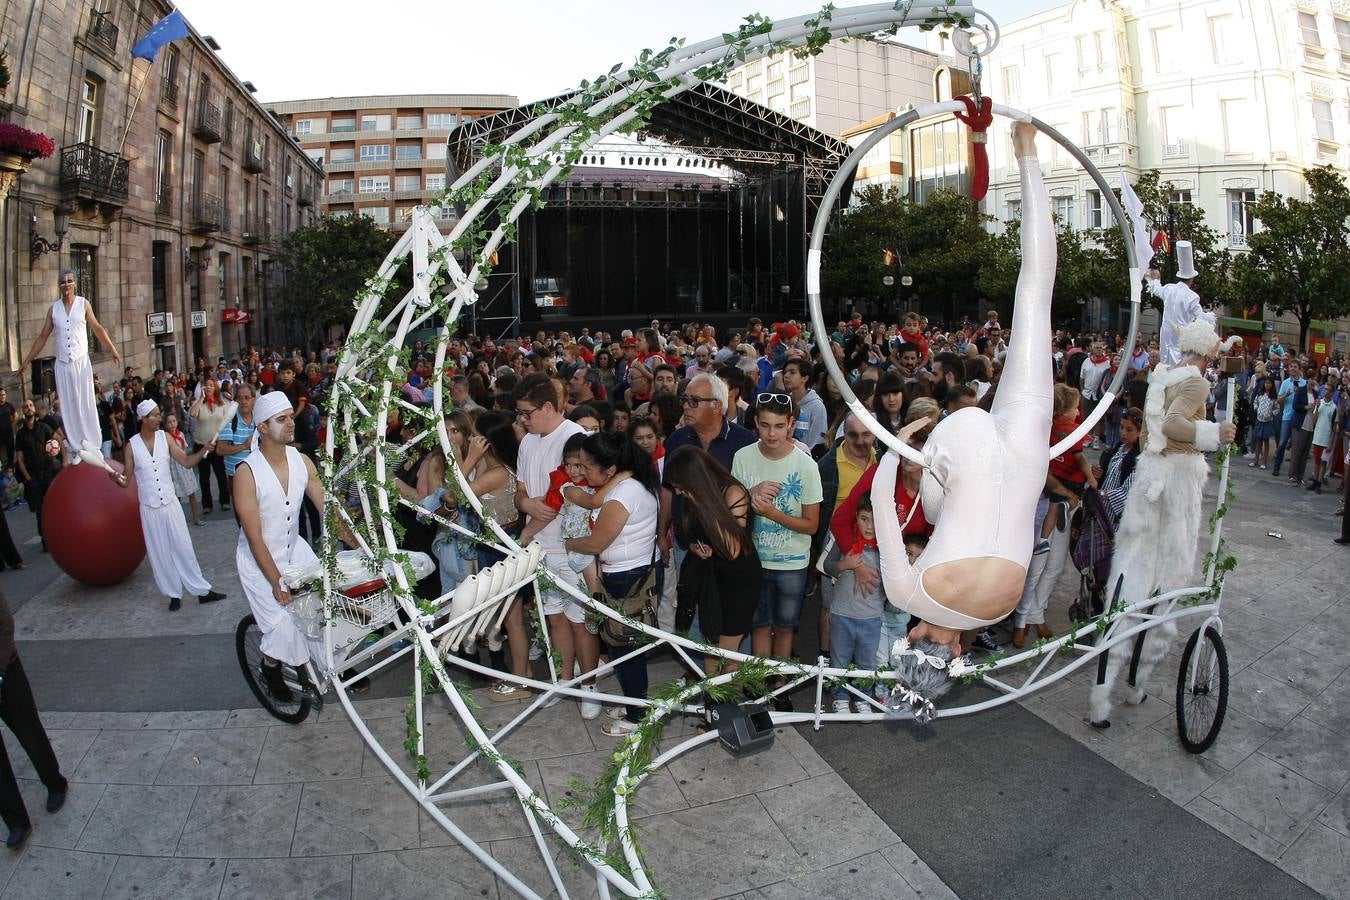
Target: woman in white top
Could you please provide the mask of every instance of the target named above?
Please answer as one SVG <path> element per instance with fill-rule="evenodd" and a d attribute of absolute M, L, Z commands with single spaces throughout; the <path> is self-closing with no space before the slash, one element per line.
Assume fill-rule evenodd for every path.
<path fill-rule="evenodd" d="M 100 342 L 111 351 L 117 365 L 121 367 L 122 357 L 106 330 L 98 321 L 85 298 L 76 295 L 76 280 L 72 269 L 62 269 L 59 278 L 61 296 L 49 309 L 42 329 L 19 366 L 20 372 L 25 371 L 56 329 L 55 364 L 55 385 L 61 408 L 63 429 L 67 438 L 66 445 L 73 461 L 86 440 L 93 448 L 102 444 L 102 433 L 97 412 L 92 367 L 89 357 L 88 330 L 92 330 Z M 36 394 L 39 385 L 33 385 Z"/>
<path fill-rule="evenodd" d="M 650 459 L 625 432 L 601 432 L 587 436 L 581 454 L 588 485 L 596 490 L 593 496 L 578 488 L 563 487 L 565 499 L 595 510 L 590 536 L 567 539 L 565 545 L 567 552 L 598 555 L 604 589 L 612 598 L 623 598 L 644 582 L 654 562 L 659 508 L 657 475 Z M 616 665 L 614 672 L 626 697 L 647 698 L 647 671 L 645 654 Z M 602 730 L 616 738 L 635 731 L 641 717 L 642 706 L 629 706 L 623 719 L 611 719 Z M 616 656 L 627 652 L 627 648 L 616 648 Z"/>
<path fill-rule="evenodd" d="M 194 444 L 198 446 L 212 439 L 221 432 L 226 422 L 226 414 L 229 402 L 222 397 L 218 380 L 213 377 L 207 377 L 200 383 L 201 395 L 192 405 L 189 412 L 193 420 L 193 430 Z M 212 512 L 211 475 L 215 474 L 218 495 L 224 508 L 230 502 L 224 457 L 219 454 L 212 454 L 198 463 L 197 472 L 204 512 Z"/>

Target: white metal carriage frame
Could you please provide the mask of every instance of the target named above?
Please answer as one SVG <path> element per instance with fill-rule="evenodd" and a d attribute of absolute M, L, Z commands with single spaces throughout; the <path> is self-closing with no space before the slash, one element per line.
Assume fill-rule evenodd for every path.
<path fill-rule="evenodd" d="M 630 621 L 649 640 L 594 670 L 563 682 L 549 652 L 550 681 L 513 676 L 441 651 L 499 625 L 507 604 L 522 587 L 545 577 L 595 615 L 622 618 L 574 586 L 548 577 L 535 552 L 521 547 L 487 514 L 482 519 L 509 560 L 479 587 L 440 596 L 429 613 L 414 604 L 409 566 L 387 566 L 393 588 L 378 600 L 386 609 L 375 621 L 341 596 L 336 571 L 322 573 L 327 616 L 312 668 L 335 692 L 347 716 L 389 772 L 441 828 L 514 891 L 531 899 L 539 895 L 454 822 L 455 802 L 502 792 L 521 807 L 552 884 L 561 897 L 569 896 L 544 833 L 551 830 L 592 870 L 600 897 L 656 895 L 628 826 L 628 796 L 652 770 L 719 736 L 714 730 L 677 743 L 639 771 L 629 769 L 635 742 L 621 739 L 616 750 L 623 762 L 613 812 L 626 872 L 611 864 L 605 848 L 590 847 L 512 767 L 496 746 L 556 695 L 646 708 L 645 723 L 681 711 L 700 713 L 703 688 L 732 680 L 731 673 L 689 684 L 676 698 L 654 701 L 579 690 L 580 681 L 605 674 L 627 659 L 667 646 L 694 672 L 702 671 L 689 654 L 712 654 L 744 663 L 752 658 Z M 356 480 L 363 519 L 379 528 L 374 546 L 355 528 L 360 553 L 383 560 L 398 552 L 391 520 L 397 505 L 414 505 L 387 489 L 384 444 L 357 433 L 357 419 L 375 419 L 377 434 L 384 434 L 390 409 L 409 407 L 383 377 L 374 403 L 368 393 L 370 374 L 390 367 L 409 333 L 439 314 L 443 320 L 434 368 L 434 430 L 443 451 L 453 460 L 444 421 L 443 381 L 449 329 L 474 300 L 482 264 L 507 238 L 507 230 L 530 204 L 524 198 L 503 213 L 466 272 L 448 249 L 491 211 L 490 200 L 505 194 L 522 172 L 497 152 L 485 155 L 451 186 L 460 189 L 502 167 L 488 190 L 465 211 L 448 237 L 443 237 L 429 211 L 420 207 L 376 276 L 386 282 L 403 259 L 411 255 L 413 288 L 378 322 L 379 292 L 368 293 L 357 307 L 352 334 L 377 330 L 389 339 L 375 350 L 349 344 L 340 356 L 326 447 L 325 477 L 329 483 L 368 462 L 374 465 L 373 484 Z M 969 714 L 1010 702 L 1066 676 L 1121 642 L 1135 640 L 1162 621 L 1204 614 L 1206 627 L 1220 631 L 1219 600 L 1188 607 L 1182 601 L 1209 593 L 1212 573 L 1203 585 L 1150 599 L 1148 609 L 1131 607 L 1103 624 L 1087 624 L 1050 643 L 996 661 L 982 676 L 999 696 L 963 706 L 937 710 L 935 718 Z M 407 774 L 362 719 L 344 688 L 410 655 L 414 661 L 411 710 L 418 757 L 424 755 L 427 713 L 445 714 L 425 704 L 439 692 L 463 727 L 471 753 L 448 769 Z M 949 22 L 952 15 L 990 18 L 962 0 L 916 13 L 909 3 L 882 3 L 785 20 L 741 43 L 745 60 L 806 42 L 826 27 L 831 38 L 872 34 L 887 28 Z M 889 716 L 884 706 L 858 684 L 894 680 L 894 673 L 838 669 L 822 658 L 811 664 L 774 660 L 766 663 L 785 679 L 774 696 L 814 684 L 813 711 L 771 714 L 775 724 L 881 721 Z M 481 726 L 446 665 L 528 687 L 541 692 L 505 725 L 491 733 Z M 815 333 L 826 334 L 820 311 L 819 266 L 825 224 L 844 179 L 871 145 L 919 117 L 957 110 L 956 102 L 928 105 L 892 121 L 849 157 L 820 209 L 808 259 L 808 297 Z M 542 188 L 566 172 L 557 155 L 576 128 L 552 112 L 543 114 L 508 138 L 504 145 L 525 148 L 528 160 L 554 162 L 533 184 Z M 658 70 L 665 100 L 700 83 L 694 72 L 727 56 L 729 41 L 720 37 L 677 49 Z M 1123 212 L 1103 178 L 1079 150 L 1052 129 L 1022 113 L 995 104 L 994 113 L 1032 122 L 1079 160 L 1101 188 L 1122 228 L 1130 264 L 1131 341 L 1138 322 L 1139 270 Z M 584 140 L 586 147 L 634 122 L 639 110 L 625 104 L 647 87 L 626 70 L 612 76 L 623 88 L 596 102 L 587 114 L 610 117 Z M 822 356 L 851 406 L 888 447 L 897 442 L 854 397 L 828 353 Z M 873 711 L 847 714 L 825 711 L 825 689 L 840 683 Z M 454 782 L 480 759 L 496 770 L 498 780 L 457 789 Z M 1085 433 L 1106 410 L 1120 385 L 1119 375 L 1106 399 L 1065 445 Z M 453 462 L 449 467 L 469 504 L 483 513 L 464 474 Z M 991 20 L 979 26 L 986 55 L 998 39 Z M 1030 662 L 1034 667 L 1018 685 L 1003 674 Z M 432 284 L 440 273 L 450 284 L 449 297 L 433 296 Z M 1049 663 L 1062 651 L 1078 655 L 1071 664 L 1052 671 Z M 373 645 L 357 640 L 378 623 L 388 627 Z M 1186 675 L 1192 683 L 1201 676 L 1193 659 Z M 467 533 L 455 523 L 433 516 L 442 526 Z M 332 464 L 336 449 L 345 455 L 340 469 Z M 345 518 L 340 497 L 328 501 Z M 391 597 L 402 615 L 389 616 Z M 409 444 L 430 437 L 430 427 Z M 1082 640 L 1096 631 L 1095 645 Z"/>

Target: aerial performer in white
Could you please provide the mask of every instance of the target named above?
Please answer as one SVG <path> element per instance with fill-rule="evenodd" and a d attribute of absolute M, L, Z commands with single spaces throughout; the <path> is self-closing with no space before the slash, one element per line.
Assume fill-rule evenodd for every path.
<path fill-rule="evenodd" d="M 1106 595 L 1114 597 L 1119 586 L 1118 604 L 1128 605 L 1193 584 L 1193 571 L 1202 518 L 1202 491 L 1210 470 L 1204 454 L 1234 440 L 1236 428 L 1232 421 L 1217 423 L 1206 419 L 1206 404 L 1211 385 L 1204 373 L 1209 364 L 1241 339 L 1235 336 L 1222 344 L 1209 318 L 1203 316 L 1179 327 L 1176 338 L 1181 363 L 1173 368 L 1160 363 L 1152 374 L 1146 400 L 1143 445 L 1115 541 Z M 1175 620 L 1154 624 L 1144 640 L 1133 689 L 1126 698 L 1133 704 L 1145 700 L 1143 686 L 1155 663 L 1165 655 L 1177 631 Z M 1123 641 L 1110 649 L 1105 679 L 1091 691 L 1091 724 L 1100 728 L 1109 726 L 1111 686 L 1132 652 L 1133 641 Z"/>
<path fill-rule="evenodd" d="M 42 349 L 55 329 L 56 333 L 55 386 L 60 403 L 62 423 L 67 439 L 66 445 L 72 461 L 86 440 L 96 447 L 102 443 L 101 429 L 97 413 L 92 368 L 88 351 L 88 330 L 92 330 L 101 343 L 110 350 L 116 363 L 120 367 L 122 359 L 119 351 L 85 299 L 76 295 L 76 277 L 71 269 L 62 269 L 59 276 L 60 296 L 48 311 L 43 327 L 31 348 L 20 363 L 19 372 L 25 370 Z"/>
<path fill-rule="evenodd" d="M 1204 310 L 1199 295 L 1192 289 L 1197 273 L 1194 267 L 1193 245 L 1189 241 L 1179 240 L 1176 244 L 1178 267 L 1176 282 L 1166 285 L 1161 285 L 1159 269 L 1150 269 L 1146 283 L 1148 291 L 1163 302 L 1163 311 L 1159 335 L 1160 362 L 1170 367 L 1177 366 L 1181 359 L 1179 344 L 1180 330 L 1193 321 L 1202 320 L 1213 326 L 1217 323 L 1214 315 Z"/>
<path fill-rule="evenodd" d="M 934 428 L 924 447 L 925 469 L 919 489 L 925 517 L 937 524 L 928 545 L 913 565 L 907 563 L 897 515 L 875 515 L 883 587 L 890 603 L 924 620 L 909 635 L 923 656 L 894 659 L 901 681 L 930 699 L 944 684 L 948 673 L 926 662 L 925 655 L 959 656 L 962 631 L 982 628 L 1004 619 L 1018 604 L 1033 548 L 1035 508 L 1046 478 L 1053 403 L 1051 358 L 1047 350 L 1056 259 L 1055 232 L 1035 148 L 1036 128 L 1021 122 L 1013 126 L 1014 149 L 1020 167 L 1022 195 L 1021 262 L 1011 336 L 1002 375 L 991 411 L 967 407 L 948 416 Z M 892 509 L 899 458 L 891 451 L 880 461 L 871 492 L 875 510 Z"/>

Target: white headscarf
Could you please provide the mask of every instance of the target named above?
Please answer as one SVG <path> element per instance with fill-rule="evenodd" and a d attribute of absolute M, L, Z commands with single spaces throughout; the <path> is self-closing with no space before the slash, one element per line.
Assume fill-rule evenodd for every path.
<path fill-rule="evenodd" d="M 255 425 L 260 426 L 269 419 L 283 412 L 293 411 L 293 407 L 287 395 L 282 391 L 276 390 L 258 397 L 254 404 L 253 415 Z"/>
<path fill-rule="evenodd" d="M 153 399 L 143 399 L 136 407 L 135 411 L 138 418 L 144 418 L 156 409 L 158 405 Z"/>

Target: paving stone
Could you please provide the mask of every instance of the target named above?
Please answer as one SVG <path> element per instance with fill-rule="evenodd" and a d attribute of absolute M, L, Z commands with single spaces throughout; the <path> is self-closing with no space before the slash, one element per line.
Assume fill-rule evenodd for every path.
<path fill-rule="evenodd" d="M 1277 728 L 1281 728 L 1307 707 L 1311 700 L 1311 696 L 1284 682 L 1249 668 L 1230 676 L 1229 706 L 1246 714 L 1266 725 Z"/>
<path fill-rule="evenodd" d="M 61 730 L 47 729 L 47 734 L 63 774 L 69 779 L 79 767 L 88 751 L 98 736 L 98 732 L 82 730 Z M 7 729 L 4 736 L 5 745 L 16 777 L 20 779 L 30 779 L 37 780 L 38 777 L 26 753 L 13 735 Z"/>
<path fill-rule="evenodd" d="M 254 783 L 309 782 L 355 778 L 360 776 L 364 742 L 347 720 L 308 726 L 275 725 L 269 728 L 254 777 Z"/>
<path fill-rule="evenodd" d="M 502 739 L 495 742 L 501 752 L 518 759 L 541 759 L 606 749 L 599 741 L 613 743 L 611 739 L 599 733 L 601 719 L 588 721 L 581 718 L 578 704 L 565 698 L 554 707 L 540 710 Z M 519 714 L 524 709 L 524 704 L 486 702 L 476 716 L 489 735 Z"/>
<path fill-rule="evenodd" d="M 672 761 L 668 767 L 690 806 L 697 806 L 801 781 L 809 777 L 805 769 L 789 751 L 775 743 L 771 748 L 743 758 L 733 757 L 715 743 L 702 746 Z"/>
<path fill-rule="evenodd" d="M 1281 866 L 1301 881 L 1324 894 L 1328 898 L 1342 898 L 1350 896 L 1350 838 L 1318 823 L 1314 823 L 1289 849 L 1281 859 Z"/>
<path fill-rule="evenodd" d="M 365 778 L 361 779 L 305 784 L 301 799 L 298 819 L 291 851 L 293 856 L 314 856 L 332 853 L 372 852 L 416 848 L 419 842 L 418 824 L 419 806 L 392 778 Z"/>
<path fill-rule="evenodd" d="M 352 883 L 352 859 L 349 855 L 304 859 L 235 859 L 228 862 L 219 900 L 323 900 L 350 900 Z"/>
<path fill-rule="evenodd" d="M 575 780 L 591 786 L 600 778 L 612 760 L 612 752 L 597 751 L 592 753 L 575 755 L 537 761 L 546 795 L 551 808 L 573 827 L 578 825 L 585 810 L 581 807 L 560 809 L 565 802 L 577 800 L 581 795 L 572 787 Z M 642 783 L 636 793 L 629 798 L 629 817 L 636 819 L 689 807 L 667 766 L 663 766 L 650 774 Z"/>
<path fill-rule="evenodd" d="M 495 875 L 463 849 L 456 846 L 421 850 L 408 850 L 355 856 L 354 861 L 352 891 L 353 900 L 394 897 L 404 900 L 443 900 L 447 898 L 494 898 L 498 896 Z"/>
<path fill-rule="evenodd" d="M 1185 806 L 1186 809 L 1211 826 L 1268 861 L 1275 862 L 1288 846 L 1263 833 L 1255 827 L 1203 797 L 1197 797 Z"/>
<path fill-rule="evenodd" d="M 1181 745 L 1175 734 L 1167 735 L 1152 729 L 1143 729 L 1125 742 L 1117 745 L 1110 761 L 1139 780 L 1154 787 L 1161 793 L 1179 805 L 1185 805 L 1226 775 L 1227 771 L 1202 755 L 1189 753 Z"/>
<path fill-rule="evenodd" d="M 122 731 L 110 730 L 100 732 L 85 755 L 71 780 L 85 782 L 113 784 L 153 784 L 160 767 L 177 737 L 177 731 Z"/>
<path fill-rule="evenodd" d="M 838 774 L 831 773 L 774 789 L 758 792 L 757 796 L 781 831 L 788 837 L 804 864 L 814 869 L 840 862 L 892 845 L 897 839 L 896 835 L 848 786 Z"/>
<path fill-rule="evenodd" d="M 801 734 L 798 728 L 809 728 L 810 726 L 788 726 L 775 728 L 775 744 L 781 744 L 810 777 L 831 773 L 833 769 L 820 756 Z"/>
<path fill-rule="evenodd" d="M 182 857 L 252 858 L 289 856 L 302 789 L 301 784 L 280 784 L 276 785 L 199 787 L 176 849 L 176 855 Z"/>
<path fill-rule="evenodd" d="M 144 727 L 149 714 L 141 712 L 94 712 L 82 711 L 70 713 L 68 723 L 65 727 L 83 730 L 137 730 Z"/>
<path fill-rule="evenodd" d="M 7 900 L 85 900 L 103 895 L 117 860 L 114 855 L 31 846 L 24 850 L 23 855 L 6 885 L 3 897 Z"/>
<path fill-rule="evenodd" d="M 219 728 L 212 730 L 195 730 L 178 732 L 178 737 L 166 758 L 156 778 L 156 783 L 165 785 L 248 784 L 252 782 L 267 730 L 262 728 L 246 729 L 228 729 Z"/>
<path fill-rule="evenodd" d="M 1349 837 L 1350 837 L 1350 790 L 1342 790 L 1331 802 L 1318 818 L 1318 821 Z"/>
<path fill-rule="evenodd" d="M 1258 829 L 1267 836 L 1283 843 L 1289 843 L 1306 824 L 1318 814 L 1331 796 L 1330 792 L 1259 753 L 1248 758 L 1227 776 L 1206 790 L 1202 796 Z"/>
<path fill-rule="evenodd" d="M 653 881 L 689 900 L 716 898 L 765 886 L 803 873 L 807 866 L 757 797 L 753 795 L 725 800 L 645 820 L 641 841 Z"/>
<path fill-rule="evenodd" d="M 560 896 L 546 867 L 537 842 L 531 836 L 491 842 L 488 846 L 492 856 L 528 887 L 544 898 L 554 898 Z M 578 857 L 567 844 L 549 830 L 544 830 L 544 840 L 559 876 L 569 897 L 584 900 L 599 897 L 593 868 Z M 506 881 L 497 877 L 496 882 L 498 894 L 504 900 L 518 896 Z M 618 890 L 611 888 L 610 897 L 622 896 Z M 683 896 L 682 890 L 674 890 L 669 896 Z M 594 835 L 589 833 L 584 836 L 594 842 Z"/>
<path fill-rule="evenodd" d="M 1302 714 L 1307 719 L 1350 738 L 1350 673 L 1345 673 L 1312 700 Z"/>
<path fill-rule="evenodd" d="M 508 787 L 487 794 L 458 799 L 440 805 L 443 813 L 471 838 L 480 843 L 503 840 L 529 835 L 530 829 L 520 802 L 509 799 L 514 792 Z M 503 777 L 494 769 L 481 762 L 469 768 L 444 790 L 454 790 L 501 781 Z M 420 843 L 422 847 L 445 846 L 456 843 L 428 813 L 419 809 Z M 521 761 L 522 777 L 542 797 L 546 797 L 537 761 Z"/>
<path fill-rule="evenodd" d="M 1230 706 L 1215 741 L 1203 756 L 1223 769 L 1232 770 L 1278 732 L 1275 728 L 1260 723 Z M 1176 741 L 1177 729 L 1174 717 L 1156 721 L 1151 728 Z"/>
<path fill-rule="evenodd" d="M 229 716 L 229 710 L 200 710 L 196 711 L 177 711 L 155 712 L 148 714 L 142 727 L 147 729 L 166 730 L 195 729 L 216 729 L 224 727 Z"/>
<path fill-rule="evenodd" d="M 88 851 L 149 856 L 172 856 L 195 798 L 196 788 L 163 787 L 109 784 L 93 812 L 80 838 L 77 849 Z"/>
<path fill-rule="evenodd" d="M 60 849 L 75 849 L 89 819 L 104 793 L 106 785 L 71 783 L 64 806 L 55 814 L 48 814 L 44 809 L 49 790 L 40 782 L 25 779 L 19 781 L 20 790 L 34 828 L 30 843 Z"/>
<path fill-rule="evenodd" d="M 791 879 L 746 892 L 741 897 L 768 900 L 813 900 L 824 897 L 885 897 L 894 900 L 919 900 L 922 895 L 906 882 L 878 851 Z"/>
<path fill-rule="evenodd" d="M 918 895 L 926 900 L 959 900 L 957 896 L 909 846 L 901 842 L 881 851 L 882 855 L 904 880 Z"/>
<path fill-rule="evenodd" d="M 1315 783 L 1334 792 L 1339 791 L 1350 779 L 1350 758 L 1345 737 L 1299 715 L 1260 748 L 1259 752 Z"/>
<path fill-rule="evenodd" d="M 226 870 L 226 861 L 218 859 L 181 859 L 122 856 L 118 860 L 102 900 L 215 900 L 219 895 Z"/>

